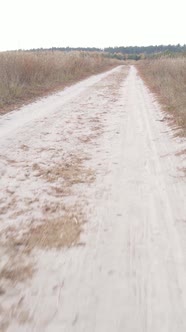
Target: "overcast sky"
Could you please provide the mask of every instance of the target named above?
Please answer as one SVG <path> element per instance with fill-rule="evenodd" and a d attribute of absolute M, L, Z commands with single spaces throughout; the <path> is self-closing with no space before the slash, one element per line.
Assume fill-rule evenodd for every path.
<path fill-rule="evenodd" d="M 90 0 L 4 0 L 0 0 L 0 50 L 25 49 L 33 48 L 58 46 L 87 47 L 98 47 L 103 48 L 109 46 L 135 46 L 163 44 L 186 44 L 186 29 L 185 0 Z"/>

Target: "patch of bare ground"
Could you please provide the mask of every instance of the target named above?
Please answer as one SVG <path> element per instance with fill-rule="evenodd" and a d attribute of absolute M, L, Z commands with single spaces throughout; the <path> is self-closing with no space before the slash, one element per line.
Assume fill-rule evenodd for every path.
<path fill-rule="evenodd" d="M 186 168 L 184 167 L 178 167 L 178 171 L 179 171 L 184 175 L 180 176 L 185 179 L 186 175 Z"/>
<path fill-rule="evenodd" d="M 186 158 L 186 149 L 182 149 L 182 150 L 176 153 L 175 155 L 182 158 L 182 160 L 185 160 Z M 186 167 L 179 167 L 178 170 L 184 175 L 181 177 L 186 178 Z"/>
<path fill-rule="evenodd" d="M 26 228 L 21 231 L 15 227 L 10 227 L 3 231 L 0 236 L 1 244 L 1 253 L 3 248 L 3 250 L 6 260 L 0 271 L 0 299 L 2 300 L 7 291 L 11 288 L 12 289 L 17 283 L 21 283 L 32 277 L 36 269 L 34 259 L 33 250 L 40 249 L 44 250 L 53 249 L 59 250 L 63 248 L 68 248 L 79 245 L 85 245 L 80 240 L 80 236 L 86 219 L 80 204 L 75 204 L 67 207 L 66 205 L 51 206 L 50 202 L 44 209 L 46 213 L 46 219 L 35 221 L 31 226 Z M 0 331 L 6 331 L 10 321 L 15 320 L 20 324 L 26 323 L 31 319 L 28 312 L 19 304 L 8 306 L 8 308 L 0 307 Z M 52 217 L 56 212 L 56 208 L 61 209 L 57 212 L 62 215 L 59 217 Z"/>
<path fill-rule="evenodd" d="M 68 190 L 70 189 L 68 188 L 75 184 L 82 183 L 90 183 L 95 180 L 93 171 L 90 169 L 84 168 L 82 169 L 85 157 L 76 156 L 71 158 L 68 162 L 62 162 L 60 166 L 60 164 L 55 164 L 45 168 L 38 164 L 34 163 L 32 168 L 35 172 L 35 176 L 37 176 L 41 177 L 47 181 L 48 182 L 54 183 L 59 179 L 63 180 L 64 182 L 64 186 L 62 186 Z"/>
<path fill-rule="evenodd" d="M 78 204 L 69 206 L 61 206 L 60 212 L 61 216 L 57 218 L 51 216 L 56 213 L 56 206 L 51 207 L 51 205 L 45 206 L 44 209 L 48 218 L 36 221 L 29 228 L 25 228 L 21 233 L 16 227 L 8 227 L 1 235 L 1 242 L 6 254 L 9 258 L 8 261 L 0 272 L 0 280 L 5 279 L 15 281 L 23 281 L 32 275 L 32 269 L 30 266 L 24 265 L 28 257 L 24 255 L 29 255 L 34 248 L 47 249 L 59 249 L 65 247 L 71 247 L 78 244 L 83 225 L 86 221 L 85 217 Z"/>
<path fill-rule="evenodd" d="M 83 225 L 86 221 L 85 217 L 79 206 L 70 206 L 64 211 L 62 216 L 54 219 L 50 218 L 45 220 L 40 220 L 32 226 L 26 230 L 20 235 L 17 229 L 6 229 L 4 236 L 5 238 L 2 245 L 7 257 L 7 260 L 0 272 L 0 298 L 3 304 L 3 298 L 9 290 L 14 288 L 17 283 L 25 282 L 32 277 L 35 271 L 34 255 L 32 255 L 33 250 L 40 249 L 44 250 L 53 249 L 59 250 L 63 248 L 68 248 L 79 245 L 85 245 L 80 240 L 80 235 L 82 231 Z M 6 331 L 10 323 L 14 320 L 21 324 L 25 324 L 31 319 L 28 312 L 24 310 L 24 306 L 16 304 L 5 307 L 0 307 L 0 331 Z"/>
<path fill-rule="evenodd" d="M 32 277 L 33 273 L 33 268 L 31 264 L 26 263 L 26 258 L 24 261 L 22 254 L 13 253 L 9 256 L 9 260 L 8 261 L 0 272 L 0 280 L 5 280 L 5 281 L 13 283 L 22 282 L 31 277 Z M 15 245 L 16 247 L 16 242 Z M 21 263 L 20 261 L 21 258 Z M 11 264 L 10 262 L 11 260 Z"/>
<path fill-rule="evenodd" d="M 14 221 L 18 221 L 18 225 L 10 226 L 3 229 L 0 235 L 0 246 L 1 252 L 6 258 L 4 262 L 0 266 L 0 299 L 3 300 L 11 289 L 17 284 L 22 287 L 19 283 L 24 283 L 28 284 L 37 268 L 35 257 L 36 250 L 59 250 L 85 244 L 81 242 L 81 233 L 87 220 L 86 214 L 87 208 L 86 189 L 94 183 L 96 176 L 95 170 L 87 166 L 90 157 L 87 152 L 91 144 L 97 144 L 96 139 L 100 137 L 104 130 L 103 121 L 113 99 L 112 93 L 118 92 L 118 85 L 123 79 L 123 75 L 117 74 L 116 78 L 117 82 L 104 87 L 106 99 L 105 106 L 102 110 L 98 107 L 97 112 L 87 112 L 87 103 L 81 109 L 81 113 L 77 112 L 72 120 L 71 119 L 64 120 L 64 129 L 63 125 L 56 128 L 56 136 L 53 144 L 52 137 L 47 140 L 44 144 L 36 146 L 34 152 L 35 158 L 31 159 L 29 155 L 32 154 L 32 146 L 25 141 L 21 141 L 20 146 L 20 155 L 15 157 L 15 161 L 7 158 L 3 159 L 11 174 L 15 174 L 14 182 L 21 184 L 21 188 L 28 188 L 28 195 L 21 195 L 8 186 L 8 192 L 4 195 L 8 197 L 8 202 L 3 203 L 4 220 L 8 214 Z M 3 307 L 0 313 L 2 318 L 0 328 L 6 330 L 9 323 L 15 320 L 22 324 L 31 319 L 29 313 L 24 311 L 24 298 L 20 305 Z M 71 152 L 65 150 L 66 144 L 68 149 L 70 137 L 73 136 L 73 143 L 77 142 L 77 147 L 70 150 Z M 24 176 L 20 177 L 24 172 L 29 174 L 29 178 L 24 179 L 23 183 L 21 181 Z M 42 134 L 47 135 L 51 133 L 45 128 Z M 30 188 L 30 183 L 35 181 L 34 189 Z M 88 107 L 92 108 L 91 101 Z M 42 159 L 40 154 L 42 151 Z M 25 186 L 24 181 L 27 181 Z"/>
<path fill-rule="evenodd" d="M 23 302 L 24 298 L 22 297 L 17 304 L 5 309 L 5 307 L 4 309 L 0 303 L 0 331 L 2 332 L 6 332 L 10 323 L 10 321 L 15 321 L 17 322 L 21 325 L 23 325 L 27 323 L 32 320 L 27 310 L 25 310 Z"/>
<path fill-rule="evenodd" d="M 5 332 L 9 325 L 10 321 L 15 320 L 20 324 L 24 324 L 30 320 L 29 313 L 25 310 L 23 302 L 23 298 L 19 299 L 18 303 L 4 306 L 3 301 L 4 297 L 9 290 L 14 288 L 14 286 L 18 283 L 24 282 L 28 279 L 32 277 L 34 272 L 34 266 L 28 256 L 28 252 L 24 251 L 21 244 L 16 242 L 11 232 L 7 230 L 8 234 L 8 238 L 4 238 L 1 232 L 1 253 L 3 248 L 3 250 L 7 261 L 3 265 L 0 271 L 0 331 Z"/>
<path fill-rule="evenodd" d="M 5 214 L 12 209 L 16 208 L 17 206 L 17 197 L 14 196 L 14 191 L 8 190 L 7 188 L 6 192 L 10 195 L 10 199 L 8 200 L 3 200 L 1 205 L 0 208 L 0 215 L 4 215 Z"/>
<path fill-rule="evenodd" d="M 102 125 L 100 123 L 100 119 L 97 118 L 97 117 L 89 120 L 91 124 L 91 133 L 90 133 L 86 135 L 84 134 L 78 137 L 78 139 L 81 143 L 94 144 L 96 138 L 98 138 L 103 132 Z"/>
<path fill-rule="evenodd" d="M 3 242 L 8 249 L 14 246 L 22 244 L 21 248 L 25 247 L 34 248 L 31 244 L 38 243 L 38 246 L 47 246 L 47 240 L 50 248 L 55 247 L 71 246 L 73 244 L 77 243 L 80 233 L 81 225 L 86 221 L 81 210 L 81 204 L 77 203 L 72 205 L 66 205 L 58 199 L 57 201 L 47 201 L 40 206 L 40 210 L 42 211 L 43 218 L 31 222 L 28 231 L 22 230 L 23 234 L 20 239 L 20 233 L 19 229 L 10 227 L 6 228 L 0 236 L 4 239 Z M 84 163 L 89 157 L 78 154 L 76 155 L 72 155 L 67 158 L 68 161 L 63 161 L 44 167 L 43 165 L 34 163 L 32 167 L 34 176 L 39 176 L 45 181 L 51 184 L 50 190 L 55 196 L 60 197 L 73 195 L 73 185 L 85 184 L 87 185 L 93 183 L 95 179 L 95 172 L 91 169 L 85 166 Z M 17 199 L 13 196 L 8 205 L 2 207 L 1 213 L 6 213 L 8 209 L 12 206 L 16 207 Z M 31 204 L 38 201 L 34 198 L 25 203 Z M 19 211 L 17 208 L 16 214 L 24 214 L 24 210 Z"/>
<path fill-rule="evenodd" d="M 76 197 L 74 204 L 66 204 L 62 201 L 62 197 L 69 196 L 73 196 L 73 186 L 83 184 L 90 185 L 95 179 L 95 172 L 91 169 L 85 166 L 85 161 L 89 160 L 89 156 L 81 154 L 72 154 L 65 159 L 44 167 L 43 164 L 39 164 L 34 163 L 32 167 L 33 172 L 33 176 L 37 176 L 41 177 L 43 181 L 48 183 L 51 190 L 52 195 L 56 197 L 56 201 L 46 200 L 40 207 L 43 217 L 38 219 L 32 220 L 21 228 L 12 226 L 5 229 L 0 233 L 1 250 L 7 258 L 5 263 L 1 266 L 0 273 L 0 296 L 2 299 L 5 293 L 17 283 L 25 282 L 32 277 L 36 268 L 34 260 L 34 250 L 39 249 L 43 250 L 54 249 L 59 250 L 63 248 L 68 248 L 83 244 L 80 240 L 80 236 L 83 229 L 83 225 L 87 221 L 83 210 L 86 203 L 79 198 Z M 0 331 L 6 331 L 9 322 L 15 319 L 21 324 L 24 324 L 24 316 L 26 321 L 31 318 L 20 308 L 16 306 L 16 314 L 14 307 L 10 306 L 9 309 L 4 309 L 0 310 Z M 14 206 L 14 210 L 15 215 L 24 215 L 25 210 L 20 210 Z M 11 202 L 0 212 L 6 213 L 10 207 Z M 12 197 L 13 201 L 16 198 Z"/>
<path fill-rule="evenodd" d="M 186 155 L 186 149 L 184 149 L 176 153 L 176 156 L 179 156 Z"/>
<path fill-rule="evenodd" d="M 69 213 L 64 214 L 64 216 L 57 218 L 53 220 L 48 220 L 41 222 L 43 223 L 31 229 L 24 235 L 24 239 L 22 239 L 28 249 L 31 250 L 35 248 L 48 249 L 56 248 L 57 249 L 64 247 L 70 247 L 81 244 L 79 240 L 82 229 L 82 226 L 85 221 L 84 215 L 79 211 L 73 212 L 72 206 Z"/>

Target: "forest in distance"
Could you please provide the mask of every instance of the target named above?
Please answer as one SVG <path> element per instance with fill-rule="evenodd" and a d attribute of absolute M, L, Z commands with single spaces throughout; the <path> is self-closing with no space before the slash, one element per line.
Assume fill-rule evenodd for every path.
<path fill-rule="evenodd" d="M 154 45 L 146 46 L 122 46 L 101 48 L 91 47 L 58 47 L 44 48 L 32 49 L 29 51 L 61 51 L 66 52 L 77 51 L 98 52 L 104 52 L 113 54 L 116 53 L 126 54 L 130 55 L 131 54 L 136 55 L 145 54 L 149 55 L 159 53 L 167 53 L 165 52 L 173 53 L 177 53 L 186 52 L 186 44 L 182 45 L 178 44 L 176 45 L 158 45 L 152 46 Z"/>

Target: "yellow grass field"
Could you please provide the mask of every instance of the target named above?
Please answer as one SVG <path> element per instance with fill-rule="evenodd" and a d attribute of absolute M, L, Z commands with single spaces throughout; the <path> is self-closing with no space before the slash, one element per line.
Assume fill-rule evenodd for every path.
<path fill-rule="evenodd" d="M 43 51 L 41 52 L 4 52 L 0 53 L 0 115 L 24 103 L 33 100 L 36 96 L 41 96 L 66 86 L 91 75 L 96 74 L 111 68 L 117 65 L 119 61 L 110 59 L 102 53 L 76 52 L 69 52 L 67 53 L 58 51 L 52 52 Z"/>

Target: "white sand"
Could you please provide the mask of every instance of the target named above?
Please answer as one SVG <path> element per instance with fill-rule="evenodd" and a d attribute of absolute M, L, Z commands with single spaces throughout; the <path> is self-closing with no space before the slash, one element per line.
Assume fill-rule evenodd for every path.
<path fill-rule="evenodd" d="M 15 316 L 10 314 L 8 332 L 169 332 L 186 332 L 186 184 L 181 168 L 185 166 L 185 155 L 175 155 L 185 148 L 185 140 L 174 137 L 171 130 L 163 120 L 165 115 L 132 66 L 125 80 L 126 68 L 121 67 L 81 82 L 63 92 L 40 101 L 8 115 L 1 117 L 0 122 L 1 155 L 0 207 L 5 209 L 0 220 L 0 229 L 5 229 L 9 225 L 13 225 L 21 229 L 43 216 L 43 204 L 59 203 L 67 198 L 52 196 L 51 185 L 39 177 L 35 177 L 32 167 L 34 162 L 47 167 L 67 159 L 72 152 L 82 152 L 90 158 L 84 164 L 97 172 L 94 184 L 81 184 L 74 186 L 72 200 L 80 199 L 85 206 L 88 221 L 85 226 L 82 236 L 85 246 L 59 250 L 35 250 L 34 256 L 36 271 L 32 279 L 7 290 L 0 298 L 2 307 L 6 309 L 12 305 L 17 306 L 17 317 L 25 310 L 31 320 L 21 325 Z M 78 140 L 93 134 L 95 130 L 95 134 L 89 142 Z M 92 126 L 99 117 L 99 131 Z M 10 208 L 6 210 L 7 202 L 11 203 Z M 29 198 L 32 202 L 28 206 Z"/>

